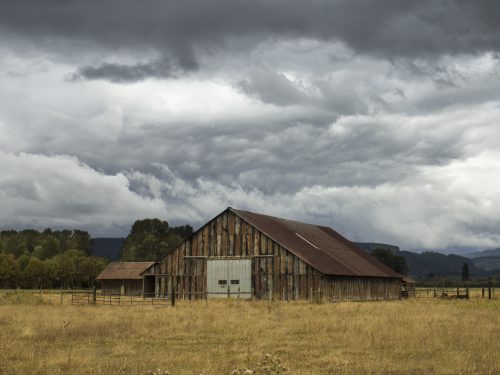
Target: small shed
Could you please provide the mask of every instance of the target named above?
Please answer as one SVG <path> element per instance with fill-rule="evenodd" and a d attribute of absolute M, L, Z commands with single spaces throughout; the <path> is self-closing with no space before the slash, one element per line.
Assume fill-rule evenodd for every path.
<path fill-rule="evenodd" d="M 101 284 L 101 293 L 107 295 L 114 294 L 142 296 L 154 295 L 155 290 L 154 275 L 152 274 L 155 262 L 111 262 L 106 267 L 96 278 Z"/>
<path fill-rule="evenodd" d="M 404 276 L 401 280 L 401 288 L 400 297 L 403 298 L 415 297 L 416 293 L 416 281 L 410 277 L 406 276 Z"/>

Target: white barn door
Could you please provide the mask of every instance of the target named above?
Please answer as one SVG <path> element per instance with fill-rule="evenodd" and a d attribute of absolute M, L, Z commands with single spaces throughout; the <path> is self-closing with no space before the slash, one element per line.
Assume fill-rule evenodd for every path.
<path fill-rule="evenodd" d="M 240 298 L 251 298 L 251 259 L 207 259 L 207 289 L 209 298 L 226 298 L 229 296 L 237 299 L 239 290 Z"/>

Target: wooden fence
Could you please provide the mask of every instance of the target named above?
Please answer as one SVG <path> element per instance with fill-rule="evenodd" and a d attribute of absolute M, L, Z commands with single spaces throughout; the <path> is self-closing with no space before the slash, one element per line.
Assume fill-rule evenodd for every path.
<path fill-rule="evenodd" d="M 155 294 L 141 296 L 133 295 L 127 295 L 112 293 L 104 293 L 95 289 L 88 290 L 61 290 L 61 304 L 64 303 L 65 296 L 69 297 L 71 305 L 102 305 L 125 306 L 140 305 L 163 306 L 169 305 L 171 301 L 168 297 L 158 298 Z"/>
<path fill-rule="evenodd" d="M 477 288 L 455 287 L 437 287 L 435 288 L 416 288 L 415 293 L 415 298 L 436 298 L 459 299 L 479 298 L 490 299 L 500 299 L 500 293 L 497 292 L 494 287 Z"/>

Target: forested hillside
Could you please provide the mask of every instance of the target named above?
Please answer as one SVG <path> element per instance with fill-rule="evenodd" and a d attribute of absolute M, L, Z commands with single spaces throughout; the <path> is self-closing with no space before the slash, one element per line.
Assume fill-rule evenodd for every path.
<path fill-rule="evenodd" d="M 47 229 L 41 232 L 29 229 L 20 231 L 0 231 L 0 287 L 47 288 L 81 286 L 88 286 L 92 284 L 97 274 L 103 269 L 107 262 L 105 259 L 91 256 L 92 241 L 89 233 L 79 230 L 66 230 L 54 231 Z"/>
<path fill-rule="evenodd" d="M 500 257 L 493 257 L 471 258 L 454 254 L 445 254 L 429 251 L 421 253 L 417 253 L 408 251 L 401 251 L 398 246 L 379 243 L 355 243 L 361 248 L 372 255 L 376 254 L 383 255 L 390 251 L 393 254 L 392 261 L 398 261 L 397 257 L 403 257 L 408 269 L 407 274 L 420 280 L 426 279 L 430 280 L 444 278 L 460 279 L 464 263 L 468 264 L 470 276 L 474 278 L 483 278 L 500 275 Z M 474 254 L 485 254 L 496 253 L 496 250 L 476 253 Z M 391 266 L 390 262 L 384 261 L 384 257 L 376 256 L 387 265 Z M 397 271 L 402 273 L 401 271 L 405 267 L 400 265 Z"/>
<path fill-rule="evenodd" d="M 500 256 L 484 256 L 486 257 L 482 257 L 474 258 L 473 261 L 476 266 L 490 271 L 498 271 L 499 275 L 500 273 Z"/>
<path fill-rule="evenodd" d="M 465 254 L 464 256 L 472 259 L 482 257 L 490 257 L 495 256 L 500 257 L 500 248 L 496 248 L 498 249 L 490 249 L 472 253 Z"/>
<path fill-rule="evenodd" d="M 486 275 L 485 270 L 479 268 L 474 265 L 473 261 L 461 256 L 453 254 L 445 254 L 434 252 L 429 252 L 417 253 L 406 251 L 401 251 L 399 254 L 405 258 L 409 269 L 409 274 L 418 278 L 437 278 L 448 277 L 457 279 L 461 278 L 461 274 L 464 263 L 468 264 L 469 270 L 471 277 L 483 277 Z"/>

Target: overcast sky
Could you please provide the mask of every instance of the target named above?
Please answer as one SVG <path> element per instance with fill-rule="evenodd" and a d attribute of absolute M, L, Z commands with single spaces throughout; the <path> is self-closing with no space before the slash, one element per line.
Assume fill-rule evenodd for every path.
<path fill-rule="evenodd" d="M 197 227 L 229 206 L 329 226 L 353 240 L 387 242 L 412 250 L 431 249 L 445 251 L 455 247 L 500 248 L 500 2 L 492 1 L 310 0 L 185 0 L 179 1 L 137 0 L 2 0 L 0 4 L 0 229 L 75 227 L 88 230 L 95 236 L 126 236 L 134 219 L 159 216 L 173 225 L 188 223 Z"/>

